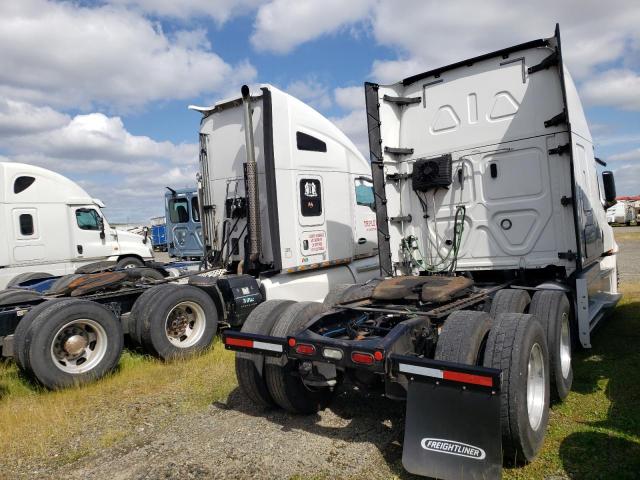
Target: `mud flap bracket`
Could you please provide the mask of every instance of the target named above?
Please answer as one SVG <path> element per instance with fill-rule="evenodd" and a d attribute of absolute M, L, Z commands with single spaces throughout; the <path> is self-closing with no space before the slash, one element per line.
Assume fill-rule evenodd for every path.
<path fill-rule="evenodd" d="M 500 414 L 500 370 L 481 367 L 472 367 L 445 362 L 392 355 L 392 369 L 399 375 L 406 375 L 408 382 L 402 464 L 409 473 L 442 479 L 501 479 L 502 456 Z"/>

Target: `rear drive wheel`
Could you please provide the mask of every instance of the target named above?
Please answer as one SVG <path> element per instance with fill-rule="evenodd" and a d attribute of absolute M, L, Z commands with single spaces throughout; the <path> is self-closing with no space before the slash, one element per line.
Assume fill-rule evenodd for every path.
<path fill-rule="evenodd" d="M 66 299 L 48 305 L 37 313 L 27 331 L 25 341 L 19 345 L 23 350 L 22 355 L 27 358 L 27 372 L 47 388 L 56 389 L 89 382 L 105 375 L 116 367 L 123 347 L 123 337 L 122 326 L 111 311 L 98 303 L 77 299 Z"/>
<path fill-rule="evenodd" d="M 491 317 L 485 312 L 461 310 L 453 312 L 446 320 L 439 335 L 435 353 L 435 359 L 469 365 L 482 365 L 487 338 L 491 324 Z"/>
<path fill-rule="evenodd" d="M 490 312 L 491 317 L 495 318 L 498 314 L 505 313 L 525 313 L 531 301 L 529 293 L 525 290 L 517 289 L 503 289 L 496 292 L 496 293 L 492 300 Z"/>
<path fill-rule="evenodd" d="M 562 401 L 566 398 L 571 389 L 573 379 L 571 337 L 571 309 L 569 301 L 563 291 L 542 290 L 535 293 L 532 299 L 529 312 L 537 317 L 546 333 L 549 351 L 550 373 L 550 378 L 552 393 L 554 397 Z"/>
<path fill-rule="evenodd" d="M 176 358 L 183 358 L 203 350 L 210 345 L 217 330 L 218 316 L 214 302 L 206 293 L 196 287 L 185 285 L 160 285 L 152 289 L 157 289 L 157 294 L 153 296 L 148 308 L 144 309 L 136 319 L 136 328 L 140 333 L 142 344 L 149 352 L 165 360 Z"/>
<path fill-rule="evenodd" d="M 262 407 L 272 407 L 276 404 L 268 390 L 264 373 L 264 355 L 254 354 L 237 351 L 235 359 L 236 374 L 239 385 L 247 397 L 255 404 Z M 270 300 L 259 305 L 249 314 L 242 327 L 241 332 L 269 335 L 275 323 L 289 306 L 293 305 L 294 301 L 282 300 Z"/>
<path fill-rule="evenodd" d="M 16 275 L 7 283 L 6 288 L 18 287 L 21 283 L 33 280 L 44 279 L 54 277 L 50 274 L 45 272 L 27 272 Z"/>
<path fill-rule="evenodd" d="M 495 319 L 488 338 L 484 359 L 484 366 L 502 370 L 501 409 L 501 424 L 504 459 L 507 464 L 519 465 L 533 460 L 542 446 L 549 416 L 549 366 L 546 336 L 542 327 L 533 315 L 508 313 L 498 314 Z"/>
<path fill-rule="evenodd" d="M 299 361 L 290 361 L 283 366 L 267 361 L 265 368 L 268 389 L 274 401 L 282 408 L 293 413 L 308 414 L 317 412 L 327 406 L 333 394 L 332 390 L 327 387 L 307 387 L 297 373 Z M 299 302 L 288 307 L 280 317 L 271 331 L 271 336 L 284 337 L 298 333 L 309 320 L 324 311 L 323 305 L 315 302 Z"/>

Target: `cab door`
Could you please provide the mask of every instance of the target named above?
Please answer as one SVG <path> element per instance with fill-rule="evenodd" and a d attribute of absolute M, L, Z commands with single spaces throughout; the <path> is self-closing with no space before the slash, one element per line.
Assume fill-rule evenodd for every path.
<path fill-rule="evenodd" d="M 325 260 L 327 255 L 327 234 L 325 220 L 325 199 L 324 185 L 321 176 L 314 174 L 305 174 L 297 176 L 299 198 L 298 212 L 298 221 L 301 228 L 301 233 L 299 241 L 299 247 L 302 258 L 302 263 L 312 264 Z"/>
<path fill-rule="evenodd" d="M 107 257 L 118 253 L 117 248 L 116 240 L 111 232 L 99 211 L 92 206 L 84 206 L 80 207 L 71 207 L 70 212 L 71 217 L 70 221 L 73 243 L 73 254 L 76 261 L 92 260 Z"/>
<path fill-rule="evenodd" d="M 374 193 L 372 180 L 370 178 L 361 176 L 353 176 L 354 194 L 354 227 L 355 257 L 359 258 L 377 255 L 377 230 Z"/>

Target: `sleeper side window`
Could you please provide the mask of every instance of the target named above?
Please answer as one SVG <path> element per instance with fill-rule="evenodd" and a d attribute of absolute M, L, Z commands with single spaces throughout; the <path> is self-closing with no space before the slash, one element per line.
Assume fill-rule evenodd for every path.
<path fill-rule="evenodd" d="M 189 222 L 189 202 L 187 198 L 181 197 L 183 198 L 173 198 L 169 200 L 169 216 L 172 223 L 185 223 Z"/>
<path fill-rule="evenodd" d="M 321 152 L 327 152 L 327 147 L 325 142 L 317 138 L 305 133 L 298 131 L 296 135 L 297 146 L 298 150 L 306 151 Z"/>
<path fill-rule="evenodd" d="M 19 214 L 19 220 L 20 232 L 22 236 L 32 236 L 34 233 L 34 225 L 33 216 L 29 214 Z"/>
<path fill-rule="evenodd" d="M 195 196 L 191 198 L 191 202 L 192 218 L 194 222 L 200 222 L 199 201 L 197 196 Z"/>
<path fill-rule="evenodd" d="M 300 188 L 300 203 L 302 216 L 309 217 L 322 215 L 322 209 L 321 182 L 317 179 L 301 179 L 299 184 Z"/>
<path fill-rule="evenodd" d="M 357 178 L 355 181 L 355 189 L 356 201 L 357 205 L 366 206 L 375 211 L 375 199 L 373 189 L 373 185 L 371 181 L 367 179 L 361 178 Z"/>
<path fill-rule="evenodd" d="M 18 194 L 25 190 L 35 182 L 35 178 L 30 176 L 20 176 L 15 179 L 14 184 L 14 194 Z"/>
<path fill-rule="evenodd" d="M 82 230 L 94 230 L 96 231 L 101 230 L 101 220 L 99 214 L 93 209 L 86 209 L 82 208 L 75 211 L 77 226 Z"/>

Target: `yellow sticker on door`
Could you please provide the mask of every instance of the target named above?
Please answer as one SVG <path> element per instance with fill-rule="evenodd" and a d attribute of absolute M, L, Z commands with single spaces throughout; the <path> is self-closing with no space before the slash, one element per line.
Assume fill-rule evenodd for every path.
<path fill-rule="evenodd" d="M 316 255 L 324 253 L 326 250 L 326 232 L 323 230 L 316 230 L 314 231 L 307 231 L 302 233 L 301 240 L 301 250 L 303 255 Z"/>

